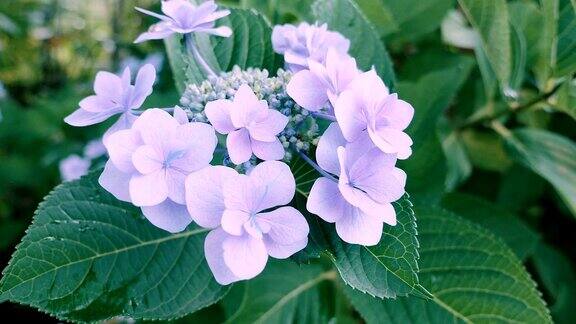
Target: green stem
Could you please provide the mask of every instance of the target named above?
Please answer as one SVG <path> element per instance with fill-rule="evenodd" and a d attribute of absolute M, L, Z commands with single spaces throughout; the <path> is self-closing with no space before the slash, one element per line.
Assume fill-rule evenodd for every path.
<path fill-rule="evenodd" d="M 556 93 L 560 88 L 562 84 L 557 84 L 553 89 L 534 98 L 526 103 L 515 108 L 511 108 L 506 110 L 502 110 L 492 114 L 473 120 L 468 121 L 457 127 L 457 129 L 461 129 L 473 127 L 489 123 L 509 114 L 521 112 L 530 108 L 536 104 L 546 100 Z"/>

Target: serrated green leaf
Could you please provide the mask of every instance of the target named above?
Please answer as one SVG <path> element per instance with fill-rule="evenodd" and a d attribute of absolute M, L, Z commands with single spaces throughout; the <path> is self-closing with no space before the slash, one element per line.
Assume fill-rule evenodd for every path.
<path fill-rule="evenodd" d="M 446 323 L 450 322 L 465 323 L 515 322 L 530 323 L 551 323 L 550 316 L 533 281 L 514 254 L 498 239 L 486 230 L 449 212 L 436 208 L 416 208 L 419 219 L 420 239 L 422 243 L 420 269 L 421 282 L 434 296 L 433 300 L 428 301 L 412 297 L 393 300 L 380 300 L 350 289 L 346 291 L 355 307 L 368 323 Z"/>
<path fill-rule="evenodd" d="M 545 244 L 540 244 L 537 249 L 532 259 L 535 271 L 543 285 L 544 290 L 551 296 L 551 303 L 550 310 L 555 323 L 564 324 L 572 323 L 574 318 L 574 306 L 576 302 L 576 277 L 574 267 L 569 259 L 564 255 L 552 247 Z"/>
<path fill-rule="evenodd" d="M 511 61 L 511 54 L 510 33 L 508 19 L 508 10 L 506 0 L 458 0 L 460 6 L 474 29 L 477 30 L 480 36 L 480 45 L 491 67 L 503 88 L 508 87 L 509 83 L 512 64 Z"/>
<path fill-rule="evenodd" d="M 398 85 L 398 92 L 401 98 L 409 103 L 415 108 L 415 116 L 407 131 L 414 141 L 413 154 L 408 160 L 399 162 L 400 168 L 404 169 L 408 175 L 409 179 L 407 186 L 407 191 L 420 201 L 424 200 L 434 202 L 438 201 L 445 189 L 446 173 L 446 163 L 438 137 L 435 133 L 439 118 L 451 102 L 471 71 L 473 64 L 473 60 L 464 56 L 458 56 L 457 58 L 449 60 L 450 64 L 443 69 L 438 69 L 423 76 L 416 82 L 403 82 Z"/>
<path fill-rule="evenodd" d="M 337 277 L 334 271 L 325 271 L 320 265 L 307 265 L 301 267 L 293 263 L 270 260 L 263 273 L 251 280 L 235 286 L 223 301 L 223 305 L 227 315 L 226 323 L 327 323 L 327 309 L 322 304 L 320 285 L 327 280 L 333 280 Z"/>
<path fill-rule="evenodd" d="M 442 206 L 451 211 L 477 224 L 482 225 L 504 241 L 514 252 L 523 261 L 534 252 L 540 238 L 538 234 L 524 223 L 518 216 L 511 213 L 493 203 L 472 195 L 457 193 L 452 193 L 443 198 Z"/>
<path fill-rule="evenodd" d="M 377 32 L 374 27 L 369 21 L 354 0 L 316 0 L 313 6 L 313 13 L 317 20 L 328 24 L 329 29 L 337 31 L 341 33 L 351 41 L 351 47 L 349 52 L 357 61 L 359 68 L 366 70 L 374 67 L 387 86 L 391 89 L 395 89 L 395 77 L 393 69 L 393 64 Z"/>
<path fill-rule="evenodd" d="M 176 234 L 170 234 L 158 229 L 149 223 L 134 206 L 120 202 L 101 188 L 97 181 L 99 171 L 77 181 L 66 183 L 56 188 L 39 207 L 32 223 L 5 270 L 0 285 L 0 298 L 32 306 L 62 319 L 78 321 L 93 321 L 106 319 L 120 315 L 146 319 L 168 319 L 180 317 L 214 303 L 227 292 L 228 288 L 217 284 L 204 258 L 203 243 L 207 230 L 192 226 L 186 231 Z"/>
<path fill-rule="evenodd" d="M 355 289 L 380 298 L 387 298 L 406 295 L 413 292 L 421 290 L 418 282 L 418 242 L 417 238 L 416 221 L 412 209 L 412 205 L 407 195 L 393 204 L 396 211 L 398 222 L 396 226 L 385 225 L 381 241 L 376 246 L 365 246 L 345 243 L 338 236 L 333 227 L 325 229 L 329 234 L 331 256 L 344 282 Z M 420 294 L 427 294 L 421 291 Z"/>
<path fill-rule="evenodd" d="M 345 282 L 355 288 L 383 298 L 388 297 L 402 296 L 412 292 L 426 297 L 427 292 L 419 287 L 417 274 L 418 244 L 415 218 L 411 208 L 412 204 L 407 195 L 393 204 L 397 214 L 398 225 L 392 227 L 385 224 L 383 235 L 378 245 L 370 247 L 345 243 L 338 236 L 333 225 L 326 223 L 317 216 L 305 212 L 305 202 L 302 198 L 307 197 L 309 190 L 308 184 L 311 179 L 310 187 L 319 176 L 314 169 L 301 159 L 293 161 L 291 165 L 295 178 L 303 181 L 305 189 L 296 189 L 303 196 L 296 198 L 299 210 L 303 210 L 311 229 L 309 237 L 309 246 L 295 256 L 297 262 L 307 262 L 311 259 L 319 257 L 322 252 L 328 252 Z"/>
<path fill-rule="evenodd" d="M 547 131 L 534 129 L 519 129 L 508 134 L 504 137 L 506 142 L 506 148 L 512 158 L 519 163 L 532 170 L 544 178 L 553 185 L 558 193 L 572 213 L 576 217 L 576 170 L 576 144 L 564 137 Z"/>

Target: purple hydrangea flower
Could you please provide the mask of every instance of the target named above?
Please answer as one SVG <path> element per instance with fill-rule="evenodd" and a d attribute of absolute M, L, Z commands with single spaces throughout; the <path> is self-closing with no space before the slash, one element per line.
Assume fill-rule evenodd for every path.
<path fill-rule="evenodd" d="M 121 114 L 120 118 L 106 133 L 105 138 L 114 132 L 123 129 L 129 128 L 136 118 L 130 111 L 140 108 L 146 99 L 152 92 L 152 88 L 156 78 L 156 72 L 153 66 L 148 64 L 142 67 L 138 72 L 134 85 L 131 84 L 131 73 L 129 68 L 125 69 L 121 77 L 111 73 L 102 71 L 97 74 L 94 85 L 95 94 L 84 99 L 80 103 L 80 108 L 65 118 L 65 122 L 73 126 L 81 127 L 96 124 L 101 122 L 116 114 Z"/>
<path fill-rule="evenodd" d="M 161 109 L 148 109 L 134 123 L 131 129 L 122 130 L 110 135 L 105 144 L 110 158 L 99 180 L 100 184 L 117 198 L 131 203 L 142 208 L 144 216 L 154 225 L 169 232 L 183 231 L 192 220 L 185 207 L 185 178 L 192 173 L 208 166 L 213 157 L 217 141 L 214 129 L 209 124 L 199 123 L 190 123 L 178 120 Z"/>
<path fill-rule="evenodd" d="M 253 154 L 263 160 L 279 160 L 283 158 L 285 153 L 284 148 L 277 136 L 287 125 L 289 118 L 278 111 L 268 107 L 267 101 L 258 99 L 249 86 L 244 84 L 237 90 L 233 101 L 222 99 L 207 103 L 205 110 L 206 116 L 218 133 L 228 134 L 226 144 L 231 161 L 238 165 L 249 160 Z"/>
<path fill-rule="evenodd" d="M 248 175 L 239 174 L 233 169 L 221 166 L 209 167 L 190 175 L 186 181 L 187 207 L 195 222 L 204 227 L 213 229 L 205 239 L 205 253 L 208 264 L 218 282 L 224 285 L 237 281 L 251 279 L 263 271 L 269 257 L 285 259 L 307 246 L 309 228 L 304 216 L 297 210 L 291 207 L 282 207 L 269 211 L 273 207 L 286 205 L 291 201 L 295 193 L 295 180 L 288 166 L 280 161 L 265 161 L 253 168 Z"/>
<path fill-rule="evenodd" d="M 325 64 L 321 64 L 313 60 L 309 60 L 308 64 L 309 70 L 303 70 L 295 74 L 291 79 L 287 86 L 287 92 L 299 105 L 308 110 L 313 111 L 317 111 L 327 106 L 328 103 L 334 106 L 339 95 L 360 72 L 357 67 L 356 60 L 345 53 L 341 53 L 330 47 L 327 53 Z"/>
<path fill-rule="evenodd" d="M 382 152 L 397 154 L 398 159 L 407 159 L 411 154 L 412 139 L 403 131 L 409 126 L 414 114 L 414 110 L 412 106 L 403 100 L 399 100 L 397 94 L 389 94 L 388 88 L 373 70 L 361 74 L 348 85 L 348 89 L 341 93 L 334 107 L 335 115 L 343 134 L 347 141 L 352 142 L 367 132 L 373 142 Z"/>
<path fill-rule="evenodd" d="M 77 155 L 71 155 L 59 162 L 59 169 L 61 177 L 63 181 L 71 181 L 76 180 L 87 174 L 89 169 L 91 165 L 91 160 L 83 158 Z"/>
<path fill-rule="evenodd" d="M 96 139 L 98 140 L 93 140 L 91 141 L 85 146 L 84 151 L 84 156 L 89 159 L 95 159 L 100 157 L 106 154 L 107 151 L 101 139 Z"/>
<path fill-rule="evenodd" d="M 384 223 L 394 226 L 396 222 L 396 213 L 391 203 L 399 199 L 405 192 L 406 175 L 402 170 L 395 167 L 396 158 L 395 154 L 385 154 L 373 145 L 368 137 L 364 136 L 351 143 L 347 143 L 340 130 L 337 123 L 332 123 L 320 139 L 316 153 L 317 162 L 322 169 L 339 177 L 338 181 L 334 178 L 322 177 L 316 180 L 309 195 L 307 203 L 307 209 L 328 222 L 336 224 L 336 231 L 343 240 L 351 244 L 374 245 L 380 241 Z"/>
<path fill-rule="evenodd" d="M 158 14 L 141 8 L 136 8 L 139 12 L 152 16 L 161 20 L 161 22 L 151 26 L 148 32 L 142 34 L 135 40 L 135 44 L 149 40 L 164 39 L 176 33 L 185 34 L 195 32 L 211 34 L 224 37 L 228 37 L 233 33 L 229 27 L 223 26 L 215 28 L 215 21 L 230 14 L 230 10 L 223 10 L 217 11 L 217 5 L 212 1 L 207 1 L 196 7 L 187 0 L 172 0 L 161 2 L 162 5 L 161 10 L 165 15 Z"/>
<path fill-rule="evenodd" d="M 324 65 L 326 57 L 329 48 L 333 48 L 340 53 L 347 53 L 351 42 L 338 32 L 328 31 L 326 24 L 319 25 L 311 25 L 304 22 L 296 26 L 288 24 L 284 25 L 275 26 L 272 35 L 272 42 L 275 53 L 283 54 L 287 69 L 293 72 L 297 72 L 308 68 L 309 59 Z"/>

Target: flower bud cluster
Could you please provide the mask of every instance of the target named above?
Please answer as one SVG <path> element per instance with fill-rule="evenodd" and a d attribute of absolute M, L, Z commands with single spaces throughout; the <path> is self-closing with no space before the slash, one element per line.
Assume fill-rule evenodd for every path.
<path fill-rule="evenodd" d="M 297 104 L 286 92 L 286 86 L 292 76 L 291 72 L 279 69 L 276 76 L 270 76 L 268 71 L 254 68 L 243 70 L 236 66 L 229 72 L 222 73 L 217 77 L 210 77 L 199 85 L 195 84 L 188 85 L 180 101 L 180 105 L 188 114 L 192 121 L 207 122 L 208 120 L 204 111 L 205 107 L 208 102 L 220 99 L 233 99 L 236 92 L 242 84 L 247 84 L 260 100 L 266 100 L 270 108 L 278 111 L 290 118 L 288 125 L 278 136 L 286 150 L 284 161 L 290 161 L 293 155 L 293 148 L 307 153 L 312 146 L 316 145 L 320 136 L 319 127 L 315 119 L 311 117 L 310 112 Z"/>

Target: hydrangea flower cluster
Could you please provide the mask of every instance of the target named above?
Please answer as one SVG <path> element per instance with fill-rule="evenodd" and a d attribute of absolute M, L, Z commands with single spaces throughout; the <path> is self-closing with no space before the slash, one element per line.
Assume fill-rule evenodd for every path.
<path fill-rule="evenodd" d="M 341 239 L 351 244 L 374 245 L 379 243 L 385 224 L 396 225 L 396 215 L 392 203 L 404 194 L 406 174 L 396 166 L 396 160 L 410 157 L 412 140 L 404 131 L 412 119 L 414 109 L 388 90 L 374 69 L 363 73 L 348 52 L 351 43 L 341 34 L 328 30 L 326 25 L 308 24 L 275 26 L 272 37 L 273 49 L 284 56 L 286 71 L 280 69 L 274 77 L 264 70 L 235 68 L 231 71 L 217 74 L 207 65 L 193 42 L 191 33 L 204 33 L 224 37 L 230 36 L 231 30 L 225 26 L 215 28 L 215 21 L 229 14 L 228 10 L 219 10 L 212 0 L 196 7 L 185 0 L 162 1 L 163 16 L 143 9 L 137 10 L 162 20 L 135 41 L 166 38 L 176 33 L 185 35 L 186 45 L 208 77 L 202 84 L 188 86 L 180 101 L 181 107 L 138 110 L 151 92 L 155 72 L 149 66 L 142 67 L 132 86 L 129 70 L 119 77 L 102 71 L 95 79 L 95 95 L 82 100 L 79 110 L 65 120 L 74 126 L 82 126 L 102 121 L 115 114 L 122 114 L 119 121 L 108 131 L 104 144 L 110 157 L 100 177 L 100 185 L 117 198 L 140 207 L 145 217 L 155 226 L 172 233 L 183 231 L 192 222 L 209 230 L 204 247 L 205 257 L 217 281 L 223 285 L 257 276 L 265 267 L 269 257 L 284 259 L 305 248 L 308 242 L 309 226 L 302 212 L 290 206 L 296 192 L 296 181 L 287 163 L 295 153 L 323 176 L 314 181 L 306 206 L 307 210 L 334 225 Z M 214 159 L 218 152 L 227 157 L 222 160 Z"/>

